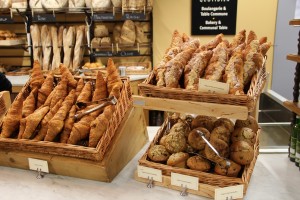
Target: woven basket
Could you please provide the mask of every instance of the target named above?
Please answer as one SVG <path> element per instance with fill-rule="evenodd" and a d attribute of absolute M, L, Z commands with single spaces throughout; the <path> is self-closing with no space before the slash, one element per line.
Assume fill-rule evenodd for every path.
<path fill-rule="evenodd" d="M 114 112 L 112 117 L 109 122 L 109 125 L 105 133 L 100 140 L 96 148 L 87 147 L 83 146 L 43 141 L 37 141 L 25 139 L 0 138 L 0 149 L 13 150 L 27 151 L 47 154 L 64 156 L 80 158 L 97 161 L 101 161 L 103 159 L 107 149 L 115 133 L 126 113 L 132 105 L 132 95 L 131 90 L 128 79 L 122 79 L 123 83 L 123 87 Z M 30 90 L 29 83 L 27 83 L 22 89 L 16 98 L 25 97 L 29 96 Z M 95 83 L 95 78 L 85 78 L 85 81 L 89 80 Z M 2 128 L 2 122 L 0 122 L 0 131 Z M 57 80 L 61 79 L 56 77 Z"/>
<path fill-rule="evenodd" d="M 180 100 L 186 100 L 191 101 L 212 103 L 225 104 L 245 106 L 249 109 L 249 112 L 253 111 L 256 105 L 257 100 L 263 89 L 266 81 L 267 74 L 266 69 L 264 64 L 252 78 L 247 94 L 243 95 L 223 94 L 210 93 L 206 93 L 178 88 L 172 88 L 162 87 L 154 85 L 155 81 L 155 76 L 153 70 L 150 74 L 146 80 L 138 85 L 140 92 L 141 96 L 151 97 L 166 98 Z"/>
<path fill-rule="evenodd" d="M 199 178 L 199 183 L 207 184 L 213 186 L 224 187 L 237 185 L 242 184 L 244 185 L 244 192 L 245 194 L 250 180 L 259 152 L 259 140 L 260 130 L 258 131 L 255 144 L 254 145 L 254 158 L 250 164 L 243 167 L 242 175 L 239 177 L 229 177 L 210 173 L 202 172 L 194 170 L 175 167 L 170 166 L 163 164 L 150 161 L 147 157 L 147 153 L 152 146 L 158 143 L 159 139 L 161 138 L 167 127 L 167 122 L 166 120 L 158 131 L 156 135 L 147 150 L 139 160 L 139 165 L 140 165 L 161 170 L 163 175 L 170 176 L 171 172 L 182 174 Z"/>

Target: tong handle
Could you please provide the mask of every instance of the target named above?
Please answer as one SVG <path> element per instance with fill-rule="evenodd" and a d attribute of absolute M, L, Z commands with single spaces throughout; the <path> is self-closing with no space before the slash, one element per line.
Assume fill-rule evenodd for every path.
<path fill-rule="evenodd" d="M 108 105 L 113 104 L 110 102 L 106 102 L 101 104 L 97 106 L 96 106 L 93 108 L 84 112 L 74 115 L 74 119 L 76 120 L 82 118 L 82 117 L 91 113 L 99 109 L 103 108 Z"/>

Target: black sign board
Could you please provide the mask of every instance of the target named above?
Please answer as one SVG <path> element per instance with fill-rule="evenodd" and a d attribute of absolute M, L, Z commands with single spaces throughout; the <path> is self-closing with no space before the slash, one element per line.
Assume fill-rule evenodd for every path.
<path fill-rule="evenodd" d="M 91 18 L 95 21 L 110 21 L 115 19 L 115 15 L 114 17 L 113 13 L 95 13 L 94 15 L 93 13 L 93 18 Z"/>
<path fill-rule="evenodd" d="M 222 33 L 225 35 L 235 35 L 236 31 L 236 27 L 237 5 L 237 0 L 192 0 L 192 26 L 191 35 L 216 35 Z"/>
<path fill-rule="evenodd" d="M 117 54 L 117 56 L 125 57 L 128 56 L 139 56 L 140 55 L 138 51 L 119 51 Z"/>
<path fill-rule="evenodd" d="M 143 13 L 125 13 L 122 17 L 123 20 L 144 20 L 146 19 L 146 15 Z"/>
<path fill-rule="evenodd" d="M 55 22 L 56 20 L 55 16 L 52 14 L 36 14 L 34 15 L 32 20 L 35 22 Z"/>
<path fill-rule="evenodd" d="M 95 57 L 109 57 L 113 56 L 113 55 L 112 51 L 96 51 L 98 52 L 94 52 L 93 55 Z"/>
<path fill-rule="evenodd" d="M 13 23 L 14 22 L 10 16 L 8 15 L 6 16 L 0 16 L 0 24 L 4 24 Z"/>

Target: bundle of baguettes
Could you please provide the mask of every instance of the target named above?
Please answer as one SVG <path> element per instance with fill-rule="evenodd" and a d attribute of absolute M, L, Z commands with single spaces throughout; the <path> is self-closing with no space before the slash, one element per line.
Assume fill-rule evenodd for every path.
<path fill-rule="evenodd" d="M 229 94 L 242 95 L 246 93 L 245 86 L 249 85 L 255 73 L 262 67 L 263 59 L 271 45 L 271 43 L 267 41 L 267 37 L 262 37 L 259 41 L 254 31 L 249 31 L 248 35 L 246 34 L 246 30 L 242 30 L 234 36 L 231 42 L 224 39 L 223 34 L 219 34 L 212 40 L 206 44 L 200 45 L 200 40 L 179 33 L 176 29 L 173 34 L 170 46 L 166 51 L 162 59 L 154 69 L 155 80 L 157 86 L 173 88 L 184 88 L 190 90 L 198 90 L 199 78 L 228 83 L 229 85 Z M 182 79 L 184 83 L 180 83 Z"/>
<path fill-rule="evenodd" d="M 72 71 L 78 69 L 81 65 L 83 61 L 83 57 L 85 50 L 85 45 L 87 41 L 86 30 L 85 26 L 72 26 L 68 27 L 62 26 L 58 27 L 51 25 L 52 26 L 46 25 L 38 26 L 37 24 L 33 24 L 30 29 L 33 47 L 33 59 L 38 60 L 42 67 L 43 71 L 52 70 L 58 70 L 60 63 L 62 63 L 68 68 Z"/>
<path fill-rule="evenodd" d="M 13 103 L 7 114 L 4 118 L 1 130 L 1 138 L 31 139 L 39 141 L 51 141 L 72 144 L 82 144 L 82 141 L 86 141 L 89 147 L 96 147 L 102 137 L 106 132 L 115 109 L 115 105 L 108 106 L 101 110 L 96 111 L 84 116 L 77 120 L 73 119 L 75 114 L 97 106 L 97 104 L 91 105 L 84 108 L 76 106 L 76 102 L 98 102 L 112 95 L 118 99 L 120 97 L 123 83 L 120 77 L 112 59 L 108 59 L 107 68 L 107 76 L 105 79 L 100 72 L 97 75 L 95 83 L 88 81 L 85 82 L 82 78 L 77 81 L 73 76 L 68 68 L 62 64 L 58 67 L 61 73 L 61 80 L 55 85 L 53 73 L 50 73 L 44 78 L 41 65 L 38 61 L 34 61 L 33 71 L 29 83 L 29 95 L 20 94 Z"/>

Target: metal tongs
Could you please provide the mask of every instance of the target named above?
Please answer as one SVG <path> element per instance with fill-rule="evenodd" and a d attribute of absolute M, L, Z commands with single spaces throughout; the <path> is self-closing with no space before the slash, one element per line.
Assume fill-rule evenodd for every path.
<path fill-rule="evenodd" d="M 229 168 L 231 164 L 229 160 L 228 159 L 221 156 L 220 156 L 219 152 L 215 149 L 205 137 L 204 133 L 202 131 L 198 130 L 195 131 L 202 137 L 202 138 L 211 149 L 215 152 L 218 157 L 225 160 L 226 161 L 226 165 L 225 168 Z"/>
<path fill-rule="evenodd" d="M 110 105 L 115 105 L 118 101 L 116 97 L 115 96 L 111 96 L 105 100 L 108 100 L 103 103 L 90 109 L 85 111 L 78 114 L 75 114 L 73 118 L 75 119 L 73 120 L 77 120 L 83 117 L 84 116 L 89 114 L 97 110 L 102 109 L 107 106 Z M 86 103 L 84 104 L 89 104 L 87 103 Z"/>

